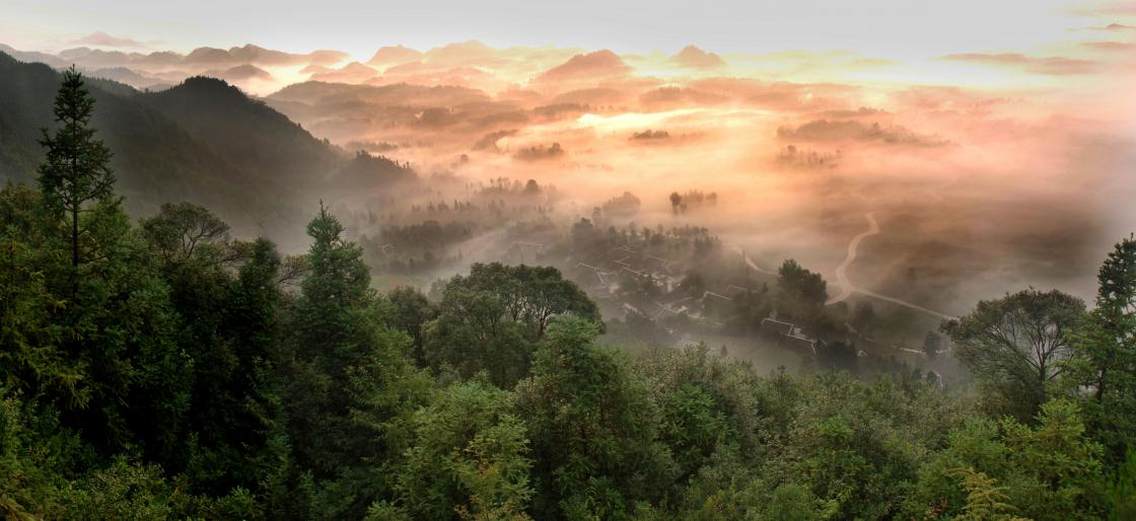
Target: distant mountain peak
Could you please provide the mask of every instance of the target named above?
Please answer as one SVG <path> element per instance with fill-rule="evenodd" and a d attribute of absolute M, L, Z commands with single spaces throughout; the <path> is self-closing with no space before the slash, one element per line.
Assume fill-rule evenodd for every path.
<path fill-rule="evenodd" d="M 180 93 L 185 93 L 193 95 L 210 96 L 247 99 L 247 96 L 237 87 L 232 85 L 223 79 L 209 76 L 193 76 L 186 79 L 180 84 L 173 87 L 166 92 L 171 94 Z"/>
<path fill-rule="evenodd" d="M 423 56 L 423 53 L 417 50 L 400 45 L 386 46 L 379 48 L 367 63 L 371 65 L 393 65 L 418 60 Z"/>
<path fill-rule="evenodd" d="M 720 67 L 725 65 L 725 61 L 716 53 L 706 51 L 694 45 L 688 45 L 670 58 L 670 61 L 683 67 L 704 69 Z"/>
<path fill-rule="evenodd" d="M 428 63 L 443 65 L 467 65 L 473 63 L 494 60 L 498 52 L 493 48 L 477 40 L 470 40 L 463 42 L 453 43 L 431 49 L 422 55 Z"/>
<path fill-rule="evenodd" d="M 273 78 L 271 74 L 260 68 L 250 64 L 245 64 L 219 71 L 208 71 L 202 75 L 209 76 L 232 82 L 235 81 L 260 80 L 271 81 Z"/>
<path fill-rule="evenodd" d="M 539 81 L 551 81 L 598 78 L 624 75 L 632 70 L 617 54 L 609 50 L 605 49 L 584 54 L 577 54 L 562 64 L 547 70 L 535 79 Z"/>

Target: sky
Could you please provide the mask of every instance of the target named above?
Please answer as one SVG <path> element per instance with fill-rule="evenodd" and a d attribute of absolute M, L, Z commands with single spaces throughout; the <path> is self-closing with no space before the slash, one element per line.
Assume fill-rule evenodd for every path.
<path fill-rule="evenodd" d="M 494 46 L 545 45 L 612 49 L 618 52 L 674 52 L 689 42 L 717 52 L 768 52 L 778 50 L 848 50 L 889 59 L 913 59 L 950 53 L 1002 51 L 1038 52 L 1068 38 L 1068 33 L 1079 25 L 1090 26 L 1103 18 L 1136 14 L 1136 3 L 1072 3 L 1062 0 L 995 1 L 984 0 L 932 1 L 894 0 L 827 1 L 807 0 L 785 1 L 759 0 L 701 2 L 687 0 L 538 2 L 530 0 L 439 1 L 421 0 L 395 2 L 367 0 L 282 1 L 276 0 L 160 2 L 149 0 L 4 0 L 0 34 L 9 45 L 38 50 L 59 50 L 95 30 L 139 42 L 143 47 L 184 50 L 200 45 L 224 47 L 249 43 L 296 52 L 332 47 L 365 59 L 381 45 L 396 43 L 423 49 L 451 42 L 475 39 Z"/>

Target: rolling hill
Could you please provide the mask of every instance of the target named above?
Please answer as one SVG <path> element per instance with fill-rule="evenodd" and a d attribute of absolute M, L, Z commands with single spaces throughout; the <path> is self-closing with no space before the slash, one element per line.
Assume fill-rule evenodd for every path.
<path fill-rule="evenodd" d="M 303 229 L 303 220 L 321 198 L 334 198 L 339 180 L 349 176 L 353 187 L 380 190 L 393 184 L 415 180 L 413 172 L 393 161 L 358 161 L 356 156 L 315 137 L 285 116 L 218 79 L 196 77 L 161 92 L 142 92 L 109 80 L 88 79 L 88 85 L 97 102 L 93 125 L 115 154 L 112 164 L 118 177 L 118 192 L 126 196 L 129 209 L 136 214 L 150 212 L 163 202 L 187 200 L 210 207 L 240 231 L 264 234 L 279 239 Z M 0 51 L 0 180 L 34 182 L 35 170 L 43 154 L 38 142 L 43 128 L 52 128 L 52 105 L 60 74 L 43 63 L 24 63 Z"/>

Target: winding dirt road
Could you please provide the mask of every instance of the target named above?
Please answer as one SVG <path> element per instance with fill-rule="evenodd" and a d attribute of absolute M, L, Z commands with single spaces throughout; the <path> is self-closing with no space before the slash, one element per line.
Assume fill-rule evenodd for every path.
<path fill-rule="evenodd" d="M 748 257 L 748 253 L 741 248 L 736 246 L 733 248 L 742 255 L 744 261 L 748 267 L 760 273 L 772 275 L 778 275 L 779 272 L 765 269 L 756 264 L 753 260 Z"/>
<path fill-rule="evenodd" d="M 873 298 L 906 307 L 946 320 L 952 320 L 957 318 L 910 302 L 857 287 L 847 278 L 847 268 L 855 261 L 860 243 L 866 238 L 880 233 L 880 229 L 873 212 L 867 212 L 865 217 L 869 225 L 869 229 L 853 237 L 848 246 L 847 255 L 843 262 L 835 270 L 836 281 L 841 286 L 841 293 L 830 298 L 826 303 L 830 305 L 844 301 L 854 293 L 858 293 Z"/>
<path fill-rule="evenodd" d="M 832 297 L 827 300 L 826 305 L 834 304 L 845 300 L 852 295 L 853 292 L 857 290 L 848 278 L 846 272 L 848 267 L 855 261 L 859 244 L 866 238 L 878 234 L 880 229 L 873 212 L 868 212 L 865 216 L 869 224 L 869 229 L 853 237 L 848 246 L 846 258 L 839 264 L 835 270 L 836 281 L 841 286 L 841 293 Z"/>
<path fill-rule="evenodd" d="M 835 270 L 836 283 L 840 286 L 841 292 L 826 301 L 826 305 L 836 304 L 845 300 L 855 293 L 905 307 L 928 314 L 941 319 L 952 320 L 958 318 L 897 298 L 880 294 L 870 290 L 856 287 L 847 276 L 847 269 L 856 259 L 859 246 L 864 239 L 880 233 L 880 228 L 873 212 L 864 214 L 869 226 L 868 230 L 853 237 L 848 245 L 846 257 Z M 734 250 L 741 254 L 746 265 L 757 272 L 770 275 L 778 275 L 777 271 L 766 269 L 758 265 L 750 258 L 745 250 L 738 246 L 733 246 Z"/>

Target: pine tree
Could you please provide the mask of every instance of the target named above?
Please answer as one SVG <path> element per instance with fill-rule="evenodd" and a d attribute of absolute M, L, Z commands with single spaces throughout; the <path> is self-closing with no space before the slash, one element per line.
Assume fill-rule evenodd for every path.
<path fill-rule="evenodd" d="M 1136 237 L 1131 236 L 1118 243 L 1103 262 L 1098 275 L 1099 289 L 1095 307 L 1080 326 L 1075 342 L 1076 356 L 1069 364 L 1074 373 L 1073 383 L 1092 392 L 1092 399 L 1085 403 L 1090 426 L 1098 439 L 1108 447 L 1110 460 L 1117 463 L 1123 462 L 1128 451 L 1136 448 L 1130 434 L 1136 426 Z"/>
<path fill-rule="evenodd" d="M 63 73 L 62 82 L 54 104 L 55 121 L 61 125 L 53 135 L 44 128 L 41 143 L 47 150 L 45 159 L 39 168 L 39 182 L 47 206 L 59 216 L 68 218 L 71 234 L 71 263 L 74 271 L 80 266 L 80 238 L 84 231 L 80 223 L 80 215 L 89 202 L 109 199 L 113 195 L 114 175 L 109 164 L 112 153 L 95 135 L 96 131 L 90 125 L 95 101 L 85 86 L 82 76 L 73 66 Z"/>

